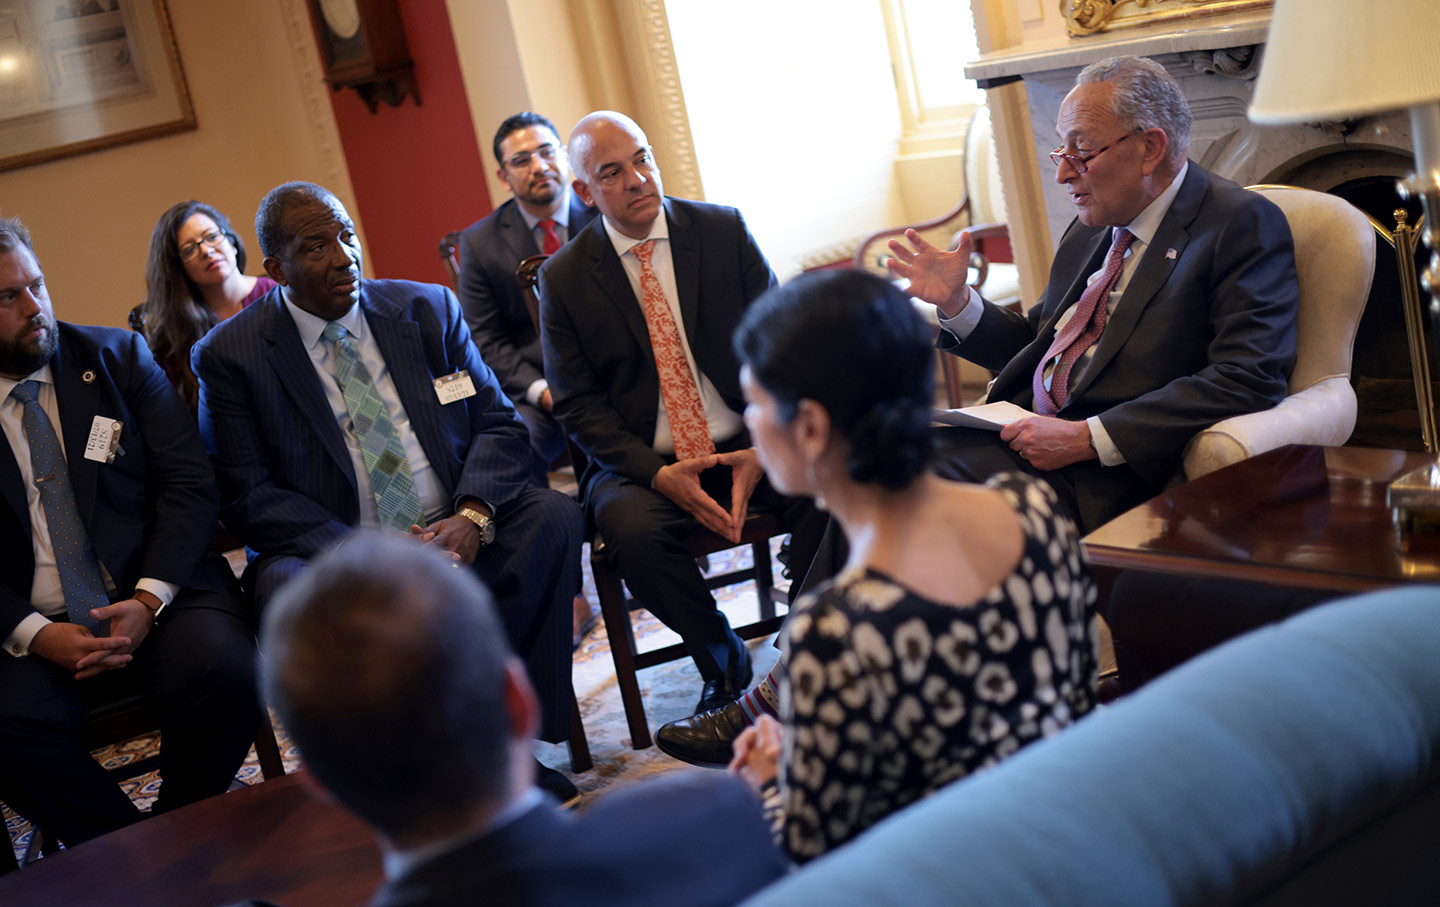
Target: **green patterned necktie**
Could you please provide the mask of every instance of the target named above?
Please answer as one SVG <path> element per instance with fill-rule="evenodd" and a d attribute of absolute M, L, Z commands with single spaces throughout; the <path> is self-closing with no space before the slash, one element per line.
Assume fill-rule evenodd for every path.
<path fill-rule="evenodd" d="M 422 509 L 411 470 L 397 431 L 368 371 L 349 341 L 347 329 L 337 323 L 329 322 L 321 335 L 333 344 L 336 377 L 359 442 L 378 510 L 381 527 L 407 531 L 412 524 L 424 525 Z"/>

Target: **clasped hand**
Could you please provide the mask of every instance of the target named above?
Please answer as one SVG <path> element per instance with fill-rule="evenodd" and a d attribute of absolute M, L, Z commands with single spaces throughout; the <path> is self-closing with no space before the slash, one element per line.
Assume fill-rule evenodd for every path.
<path fill-rule="evenodd" d="M 75 673 L 75 679 L 81 680 L 122 667 L 132 661 L 134 652 L 147 636 L 153 622 L 153 612 L 139 600 L 132 598 L 92 610 L 91 614 L 99 620 L 110 622 L 110 637 L 96 637 L 85 626 L 64 622 L 54 622 L 42 627 L 33 638 L 30 645 L 31 652 Z"/>
<path fill-rule="evenodd" d="M 703 526 L 738 545 L 748 510 L 748 502 L 763 473 L 754 449 L 746 449 L 681 460 L 663 467 L 655 475 L 653 487 L 695 518 Z M 732 467 L 731 507 L 728 512 L 702 488 L 700 476 L 706 470 L 723 464 Z"/>
<path fill-rule="evenodd" d="M 1071 421 L 1049 416 L 1034 416 L 1012 422 L 1001 429 L 1000 438 L 1007 443 L 1035 468 L 1049 471 L 1098 456 L 1092 444 L 1088 423 L 1081 421 Z"/>
<path fill-rule="evenodd" d="M 761 714 L 753 726 L 748 727 L 738 735 L 732 746 L 733 756 L 728 771 L 744 781 L 757 792 L 777 777 L 779 760 L 781 756 L 782 725 L 770 715 Z"/>

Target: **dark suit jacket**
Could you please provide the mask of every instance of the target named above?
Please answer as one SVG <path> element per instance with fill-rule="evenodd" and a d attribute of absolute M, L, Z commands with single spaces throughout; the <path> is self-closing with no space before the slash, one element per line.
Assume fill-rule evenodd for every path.
<path fill-rule="evenodd" d="M 221 588 L 224 578 L 205 563 L 217 527 L 218 501 L 212 469 L 189 412 L 137 333 L 113 328 L 76 326 L 60 322 L 58 348 L 51 363 L 67 462 L 79 512 L 96 554 L 123 596 L 129 597 L 140 578 L 147 577 L 186 587 Z M 0 559 L 0 639 L 9 634 L 20 621 L 34 612 L 30 600 L 34 569 L 31 526 L 21 472 L 9 444 L 0 449 L 0 536 L 6 553 Z M 109 464 L 85 459 L 83 453 L 96 415 L 122 422 L 117 457 Z M 183 596 L 173 606 L 184 607 Z"/>
<path fill-rule="evenodd" d="M 1071 467 L 1086 526 L 1121 495 L 1128 506 L 1174 477 L 1185 445 L 1196 433 L 1225 418 L 1272 407 L 1284 398 L 1296 353 L 1297 281 L 1291 233 L 1283 213 L 1269 201 L 1191 163 L 1185 179 L 1098 342 L 1094 357 L 1075 380 L 1061 418 L 1078 421 L 1097 415 L 1128 463 L 1111 469 L 1091 460 Z M 976 329 L 962 342 L 942 330 L 939 346 L 999 373 L 988 397 L 1033 408 L 1032 375 L 1054 337 L 1056 319 L 1079 299 L 1089 275 L 1100 268 L 1111 241 L 1110 227 L 1087 227 L 1076 221 L 1067 229 L 1052 264 L 1049 283 L 1039 303 L 1023 316 L 989 303 Z"/>
<path fill-rule="evenodd" d="M 560 811 L 549 801 L 499 830 L 434 859 L 380 890 L 372 903 L 378 907 L 409 905 L 518 905 L 540 907 L 667 905 L 709 907 L 734 904 L 784 874 L 786 865 L 763 820 L 758 798 L 736 779 L 723 773 L 685 772 L 607 795 L 581 817 Z"/>
<path fill-rule="evenodd" d="M 193 347 L 192 363 L 201 381 L 200 431 L 213 459 L 221 489 L 221 515 L 230 531 L 261 554 L 311 557 L 349 535 L 359 518 L 357 485 L 345 440 L 278 287 L 245 310 L 220 324 Z M 530 484 L 534 466 L 526 429 L 472 343 L 454 295 L 446 288 L 411 281 L 363 280 L 360 305 L 384 357 L 413 430 L 453 503 L 472 496 L 491 503 L 502 526 L 506 504 Z M 478 393 L 473 396 L 441 407 L 431 380 L 467 369 Z"/>
<path fill-rule="evenodd" d="M 475 342 L 484 361 L 495 371 L 506 394 L 513 400 L 523 400 L 526 390 L 543 376 L 541 345 L 514 274 L 518 265 L 524 259 L 542 252 L 513 197 L 486 217 L 462 231 L 459 242 L 460 302 Z M 570 195 L 568 229 L 572 239 L 599 213 L 595 208 L 585 206 L 572 191 Z"/>
<path fill-rule="evenodd" d="M 586 478 L 604 469 L 646 486 L 665 462 L 653 449 L 660 390 L 644 314 L 599 217 L 546 263 L 540 274 L 542 330 L 546 374 L 555 403 L 554 412 L 591 461 Z M 738 364 L 730 338 L 749 304 L 777 281 L 737 209 L 666 197 L 664 201 L 683 323 L 695 361 L 729 406 L 743 411 Z"/>

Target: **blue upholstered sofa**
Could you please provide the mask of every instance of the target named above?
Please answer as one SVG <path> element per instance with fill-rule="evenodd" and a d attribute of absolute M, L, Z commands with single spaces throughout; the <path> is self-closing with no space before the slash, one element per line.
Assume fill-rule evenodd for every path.
<path fill-rule="evenodd" d="M 1241 637 L 1187 663 L 1050 740 L 1033 745 L 995 768 L 956 783 L 762 892 L 746 905 L 1004 905 L 1329 905 L 1440 904 L 1440 586 L 1417 586 L 1348 598 Z"/>

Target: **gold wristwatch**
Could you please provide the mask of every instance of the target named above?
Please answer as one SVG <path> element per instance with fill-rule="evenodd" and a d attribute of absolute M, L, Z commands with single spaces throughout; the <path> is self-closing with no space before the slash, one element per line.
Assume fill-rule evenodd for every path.
<path fill-rule="evenodd" d="M 461 507 L 457 512 L 457 514 L 473 522 L 479 530 L 481 547 L 487 546 L 494 541 L 496 534 L 496 523 L 492 518 L 477 510 L 470 507 Z"/>

